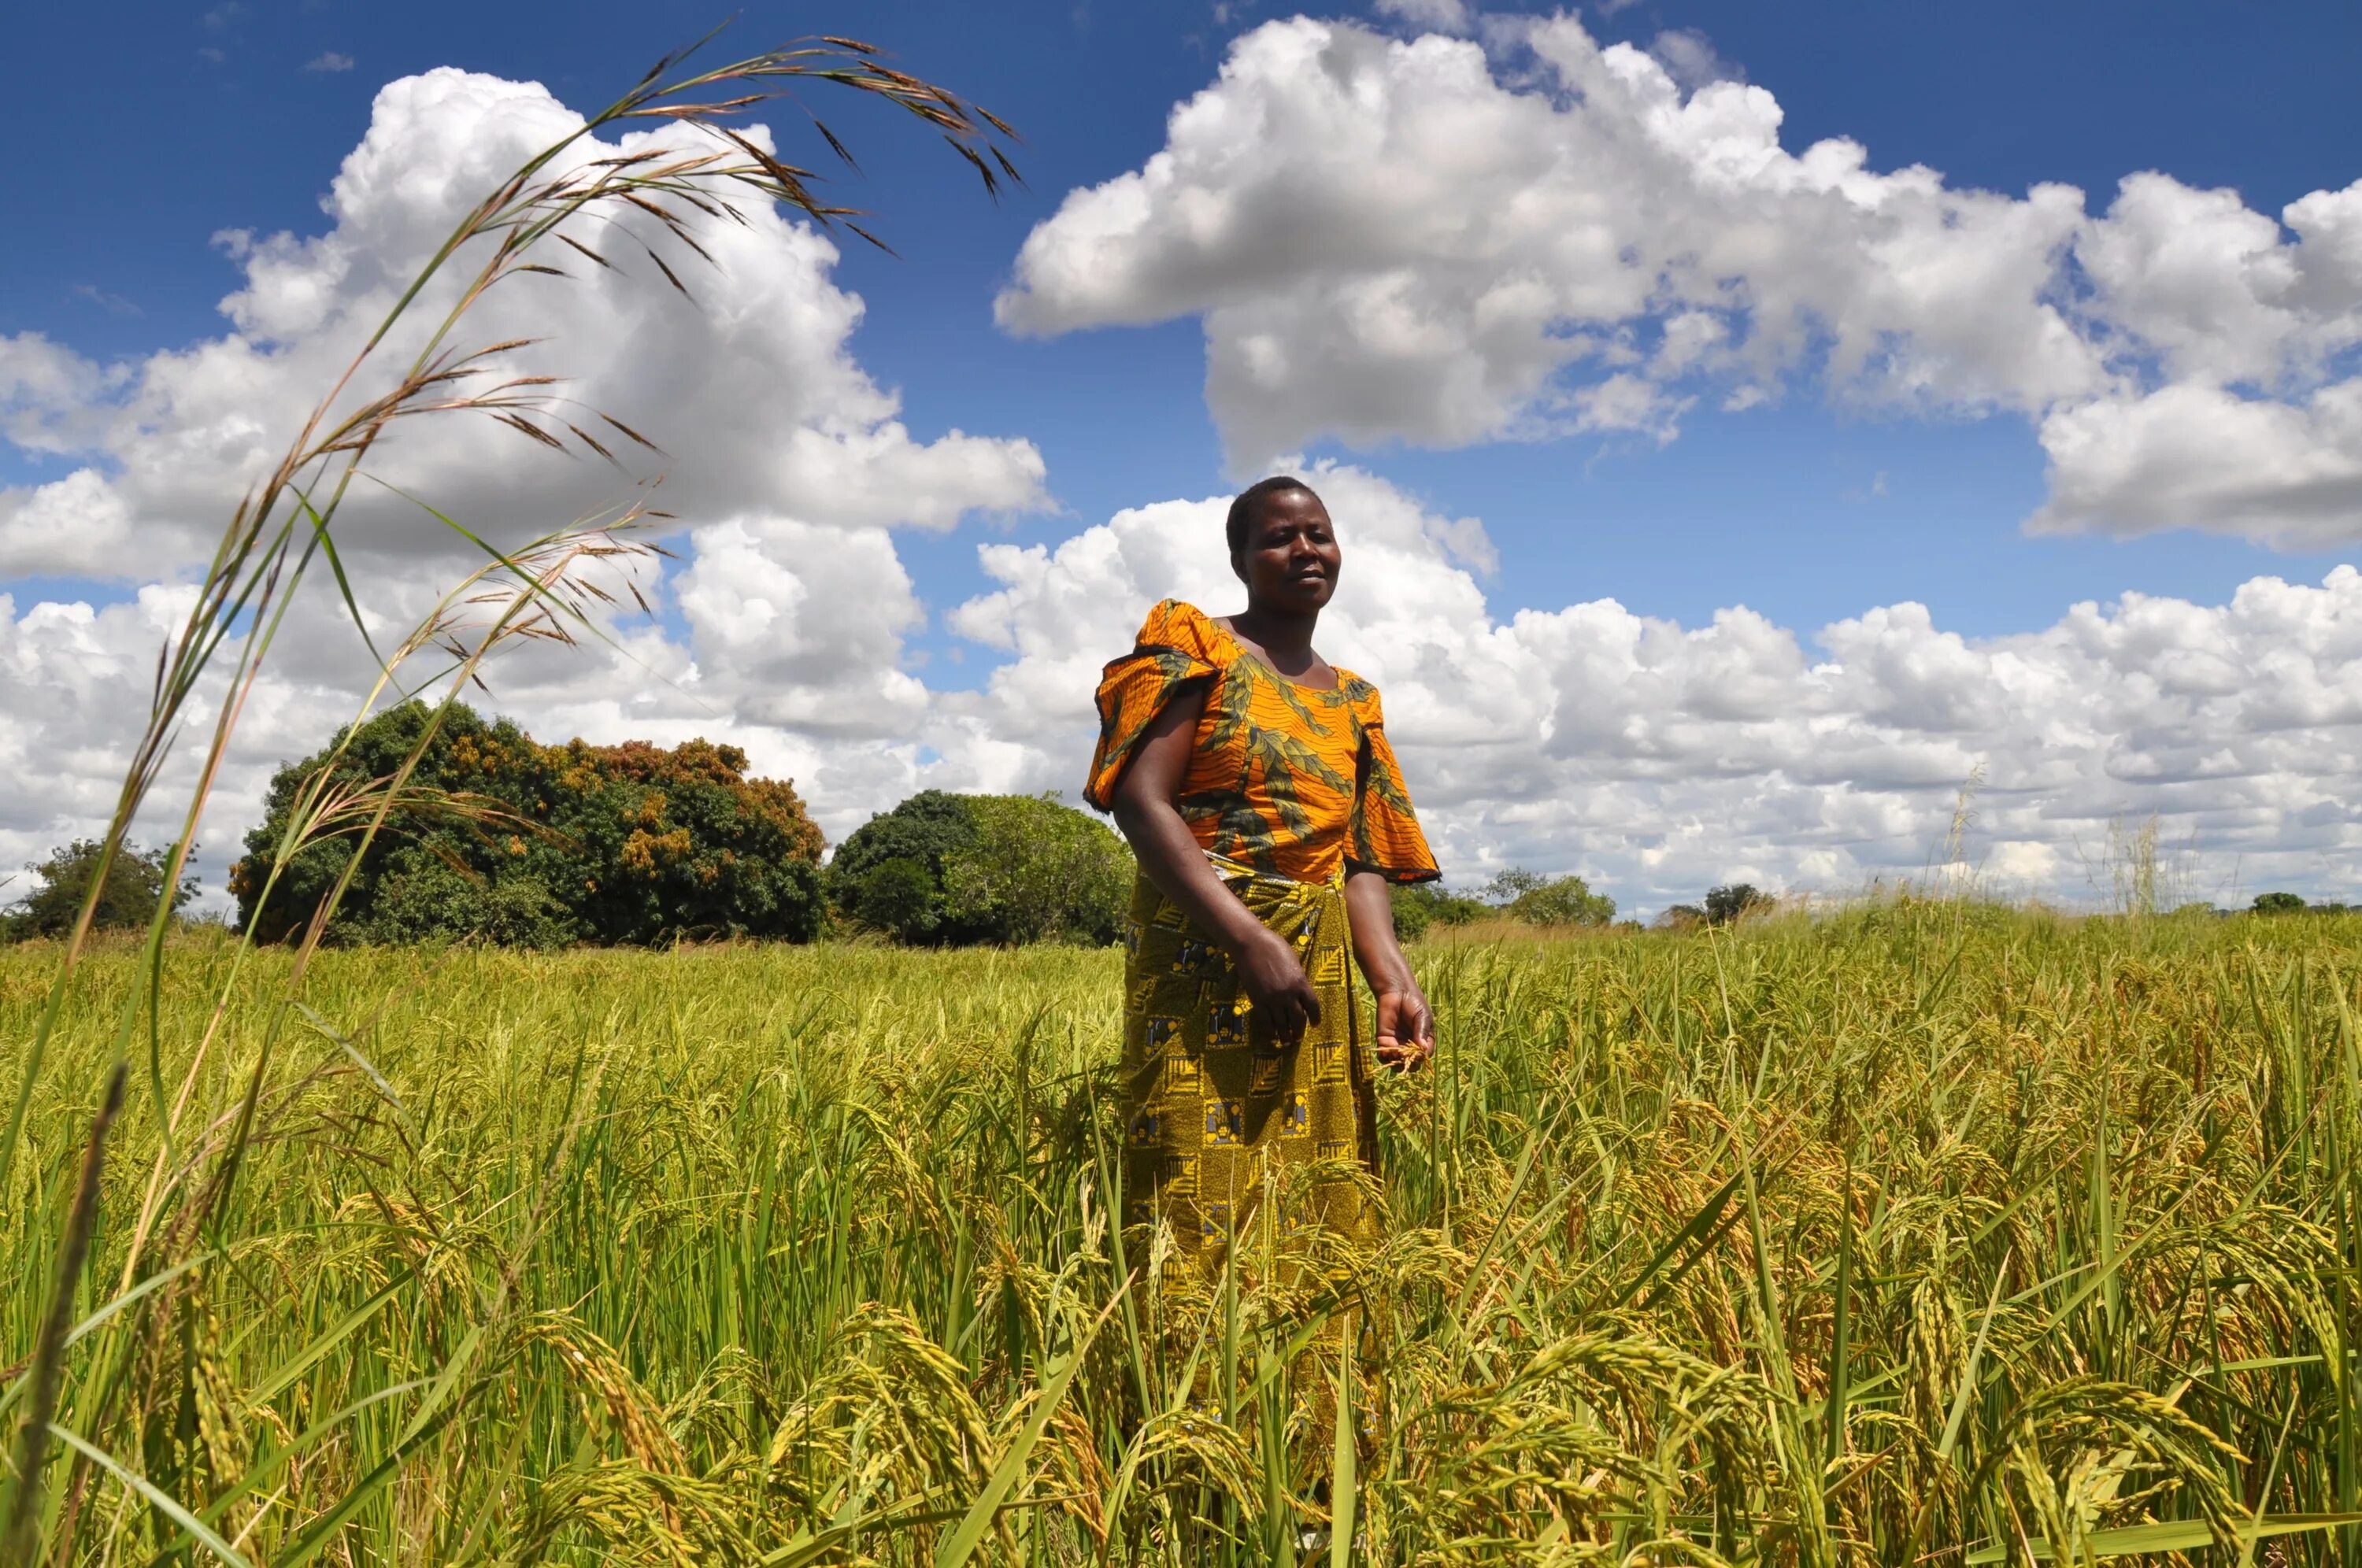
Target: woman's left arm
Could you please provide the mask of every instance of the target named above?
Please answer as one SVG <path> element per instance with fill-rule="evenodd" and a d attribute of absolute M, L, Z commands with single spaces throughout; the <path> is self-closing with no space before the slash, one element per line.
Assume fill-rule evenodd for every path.
<path fill-rule="evenodd" d="M 1350 870 L 1346 880 L 1345 896 L 1356 958 L 1376 998 L 1376 1057 L 1397 1070 L 1413 1070 L 1433 1054 L 1434 1026 L 1432 1012 L 1398 944 L 1392 917 L 1389 882 L 1375 870 Z"/>

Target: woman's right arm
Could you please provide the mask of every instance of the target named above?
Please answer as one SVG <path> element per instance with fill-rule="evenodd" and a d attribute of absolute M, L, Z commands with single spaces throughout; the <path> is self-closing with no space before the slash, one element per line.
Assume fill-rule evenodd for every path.
<path fill-rule="evenodd" d="M 1269 1021 L 1274 1035 L 1283 1043 L 1299 1040 L 1308 1023 L 1319 1021 L 1319 1003 L 1294 948 L 1263 924 L 1216 875 L 1175 806 L 1204 706 L 1205 688 L 1202 682 L 1175 696 L 1150 723 L 1114 790 L 1113 815 L 1150 881 L 1232 958 L 1248 996 Z"/>

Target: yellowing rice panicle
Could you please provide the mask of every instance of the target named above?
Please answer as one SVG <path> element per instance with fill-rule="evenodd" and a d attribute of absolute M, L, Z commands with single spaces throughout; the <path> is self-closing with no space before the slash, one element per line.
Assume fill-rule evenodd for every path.
<path fill-rule="evenodd" d="M 1379 1563 L 1895 1563 L 2100 1560 L 2332 1563 L 2350 1559 L 2360 1501 L 2352 1371 L 2362 1116 L 2362 921 L 2055 921 L 1970 905 L 1904 902 L 1718 933 L 1425 946 L 1418 955 L 1445 1043 L 1430 1076 L 1385 1084 L 1387 1243 L 1320 1273 L 1241 1264 L 1200 1310 L 1153 1285 L 1158 1238 L 1117 1224 L 1116 954 L 1065 950 L 915 954 L 847 945 L 560 954 L 326 952 L 315 962 L 308 1019 L 271 1064 L 230 1209 L 182 1235 L 183 1185 L 229 1132 L 268 1023 L 263 999 L 235 1004 L 202 1066 L 176 1146 L 160 1147 L 151 1097 L 133 1093 L 114 1129 L 52 1445 L 48 1505 L 74 1563 L 1288 1562 L 1330 1559 L 1332 1520 L 1352 1519 L 1344 1559 Z M 90 959 L 66 1005 L 0 1217 L 0 1362 L 29 1357 L 135 955 Z M 176 952 L 157 1035 L 163 1082 L 181 1081 L 230 953 L 193 939 Z M 0 1059 L 30 1037 L 54 955 L 38 946 L 0 953 Z M 269 955 L 238 981 L 245 998 L 278 996 Z M 150 1241 L 127 1275 L 135 1220 L 155 1192 Z M 1349 1452 L 1356 1507 L 1340 1510 L 1331 1474 Z"/>

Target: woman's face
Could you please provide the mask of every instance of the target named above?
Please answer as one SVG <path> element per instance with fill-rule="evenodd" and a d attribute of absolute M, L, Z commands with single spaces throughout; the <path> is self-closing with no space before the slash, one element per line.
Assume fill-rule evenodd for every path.
<path fill-rule="evenodd" d="M 1319 498 L 1307 491 L 1283 491 L 1263 499 L 1249 527 L 1245 547 L 1234 558 L 1234 569 L 1248 589 L 1250 604 L 1293 614 L 1316 613 L 1333 597 L 1341 560 L 1332 524 Z"/>

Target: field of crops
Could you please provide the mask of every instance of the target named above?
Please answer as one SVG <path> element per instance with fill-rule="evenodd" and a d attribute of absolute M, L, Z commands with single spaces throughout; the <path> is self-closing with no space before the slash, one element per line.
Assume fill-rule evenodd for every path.
<path fill-rule="evenodd" d="M 1436 1072 L 1384 1085 L 1388 1242 L 1321 1274 L 1270 1265 L 1253 1235 L 1210 1303 L 1164 1287 L 1153 1236 L 1109 1222 L 1123 1148 L 1113 1079 L 1120 954 L 1054 949 L 925 954 L 841 945 L 558 954 L 329 952 L 283 1005 L 284 957 L 250 957 L 210 1039 L 210 999 L 235 950 L 192 937 L 171 949 L 161 1016 L 128 1019 L 128 1077 L 66 1354 L 40 1532 L 57 1562 L 1595 1562 L 1965 1563 L 2145 1551 L 2221 1563 L 2346 1561 L 2362 1468 L 2351 1368 L 2362 1138 L 2362 920 L 2062 921 L 1960 903 L 1902 903 L 1686 935 L 1423 944 L 1415 953 L 1443 1026 Z M 125 950 L 87 961 L 68 1000 L 0 1204 L 0 1357 L 12 1430 L 136 960 Z M 16 1084 L 56 950 L 0 951 L 0 1063 Z M 191 1085 L 167 1144 L 157 1111 Z"/>

